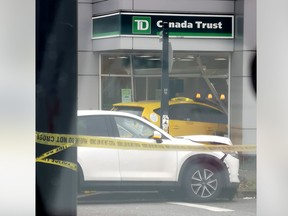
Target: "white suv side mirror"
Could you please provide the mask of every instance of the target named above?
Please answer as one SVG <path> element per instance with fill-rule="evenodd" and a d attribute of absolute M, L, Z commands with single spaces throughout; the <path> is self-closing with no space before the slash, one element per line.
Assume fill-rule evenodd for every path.
<path fill-rule="evenodd" d="M 154 131 L 153 133 L 153 137 L 151 137 L 157 141 L 157 143 L 161 143 L 162 141 L 162 134 L 158 131 Z"/>

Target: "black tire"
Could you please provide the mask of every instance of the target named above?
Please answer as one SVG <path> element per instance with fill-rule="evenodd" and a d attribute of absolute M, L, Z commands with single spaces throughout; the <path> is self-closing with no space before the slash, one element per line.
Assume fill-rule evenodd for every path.
<path fill-rule="evenodd" d="M 229 188 L 222 191 L 221 197 L 230 201 L 234 200 L 233 199 L 237 193 L 237 187 L 233 188 Z"/>
<path fill-rule="evenodd" d="M 220 172 L 214 167 L 208 164 L 195 164 L 197 165 L 193 165 L 187 169 L 184 178 L 182 186 L 183 191 L 188 201 L 197 202 L 206 202 L 215 200 L 220 195 L 222 188 L 222 180 Z"/>

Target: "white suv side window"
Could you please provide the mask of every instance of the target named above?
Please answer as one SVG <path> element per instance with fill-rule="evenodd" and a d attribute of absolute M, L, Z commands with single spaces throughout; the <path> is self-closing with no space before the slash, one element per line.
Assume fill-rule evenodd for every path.
<path fill-rule="evenodd" d="M 154 131 L 154 129 L 140 121 L 136 119 L 134 119 L 127 117 L 122 117 L 118 116 L 114 118 L 118 129 L 119 136 L 123 138 L 148 138 L 152 136 Z"/>

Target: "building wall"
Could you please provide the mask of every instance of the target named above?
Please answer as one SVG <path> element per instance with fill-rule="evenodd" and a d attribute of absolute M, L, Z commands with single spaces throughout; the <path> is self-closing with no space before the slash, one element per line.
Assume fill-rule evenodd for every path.
<path fill-rule="evenodd" d="M 235 2 L 235 49 L 232 56 L 232 67 L 230 77 L 230 88 L 231 93 L 230 100 L 231 107 L 230 112 L 230 135 L 234 144 L 256 144 L 256 96 L 254 93 L 251 83 L 251 62 L 256 52 L 256 0 L 239 0 Z"/>
<path fill-rule="evenodd" d="M 172 13 L 170 12 L 179 13 L 197 13 L 229 15 L 234 14 L 234 0 L 176 0 L 178 1 L 170 0 L 128 0 L 114 0 L 100 1 L 94 0 L 92 11 L 94 16 L 115 12 L 121 10 L 143 12 L 161 12 Z M 98 51 L 125 49 L 144 50 L 161 50 L 161 44 L 157 38 L 149 39 L 149 43 L 147 43 L 147 38 L 134 38 L 121 37 L 117 38 L 109 38 L 102 40 L 93 40 L 93 50 Z M 211 51 L 217 51 L 221 50 L 226 51 L 233 51 L 234 47 L 233 40 L 209 39 L 211 40 L 203 39 L 171 39 L 170 42 L 175 50 Z"/>
<path fill-rule="evenodd" d="M 219 14 L 217 13 L 224 14 L 234 14 L 234 0 L 176 0 L 178 1 L 172 0 L 148 0 L 142 1 L 144 0 L 108 0 L 106 1 L 94 0 L 93 9 L 93 15 L 97 15 L 110 12 L 112 11 L 116 11 L 120 9 L 124 10 L 137 11 L 143 11 L 143 12 L 147 11 L 151 12 L 155 11 L 160 12 L 165 12 L 178 11 L 190 13 L 206 13 Z"/>
<path fill-rule="evenodd" d="M 99 78 L 98 61 L 98 56 L 93 50 L 91 36 L 91 28 L 92 6 L 92 0 L 78 0 L 78 109 L 97 109 L 99 104 L 98 89 Z"/>
<path fill-rule="evenodd" d="M 161 45 L 158 39 L 151 39 L 148 44 L 146 38 L 114 38 L 98 40 L 91 40 L 91 20 L 92 16 L 119 11 L 119 10 L 149 12 L 160 12 L 220 14 L 235 14 L 235 40 L 203 39 L 172 39 L 171 42 L 174 50 L 211 51 L 228 51 L 232 53 L 230 81 L 230 99 L 231 103 L 230 108 L 230 136 L 234 144 L 256 144 L 256 99 L 250 84 L 250 66 L 251 60 L 256 51 L 256 0 L 176 0 L 144 0 L 78 0 L 78 71 L 79 75 L 78 80 L 78 109 L 99 109 L 99 88 L 98 84 L 99 78 L 98 51 L 126 49 L 129 50 L 161 50 Z"/>

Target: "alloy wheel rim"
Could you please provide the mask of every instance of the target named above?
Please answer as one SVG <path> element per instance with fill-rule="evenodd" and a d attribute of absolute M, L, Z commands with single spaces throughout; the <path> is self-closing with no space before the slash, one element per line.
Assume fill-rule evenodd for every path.
<path fill-rule="evenodd" d="M 197 171 L 193 173 L 191 180 L 191 188 L 194 193 L 198 196 L 202 198 L 206 198 L 210 197 L 214 194 L 218 187 L 218 181 L 216 177 L 215 178 L 215 173 L 208 169 L 205 169 L 201 170 L 197 170 Z"/>

